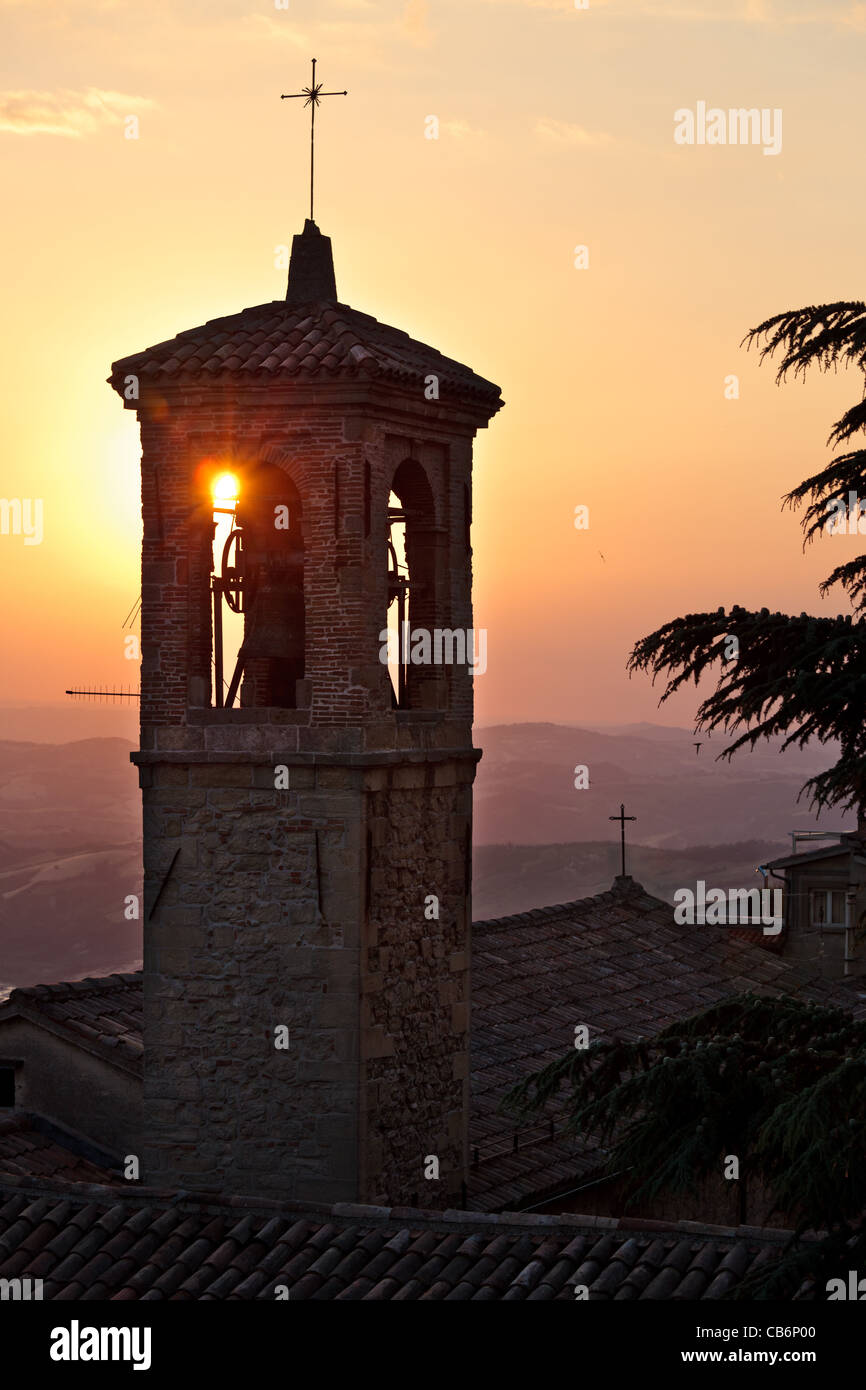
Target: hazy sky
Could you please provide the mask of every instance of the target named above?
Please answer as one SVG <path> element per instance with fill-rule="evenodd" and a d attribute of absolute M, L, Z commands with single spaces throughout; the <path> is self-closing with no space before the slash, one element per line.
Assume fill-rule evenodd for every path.
<path fill-rule="evenodd" d="M 508 405 L 476 443 L 475 621 L 488 629 L 488 670 L 476 682 L 478 720 L 627 721 L 659 717 L 649 681 L 624 673 L 633 641 L 676 614 L 726 604 L 834 612 L 846 607 L 842 596 L 820 601 L 816 581 L 858 550 L 856 537 L 824 538 L 803 555 L 797 517 L 779 511 L 780 494 L 825 463 L 829 425 L 861 390 L 855 374 L 776 388 L 773 369 L 738 347 L 744 332 L 773 312 L 863 294 L 862 92 L 866 5 L 822 1 L 641 3 L 628 0 L 435 0 L 222 0 L 0 0 L 0 127 L 5 203 L 0 496 L 44 501 L 43 543 L 0 535 L 2 700 L 54 699 L 71 679 L 136 684 L 138 671 L 123 656 L 122 622 L 139 589 L 138 429 L 105 382 L 111 361 L 215 317 L 285 294 L 274 251 L 304 225 L 308 172 L 308 114 L 279 96 L 307 85 L 312 54 L 327 86 L 350 91 L 320 108 L 317 221 L 334 242 L 339 298 L 444 350 L 500 384 Z M 676 144 L 675 111 L 711 107 L 781 110 L 781 152 L 765 155 L 762 145 Z M 691 698 L 661 716 L 689 724 Z M 589 531 L 574 530 L 576 505 L 590 507 Z M 739 376 L 739 399 L 724 398 L 728 375 Z M 424 138 L 429 115 L 440 119 L 439 140 Z M 574 268 L 577 245 L 588 246 L 589 268 Z M 138 139 L 124 138 L 130 115 L 139 118 Z"/>

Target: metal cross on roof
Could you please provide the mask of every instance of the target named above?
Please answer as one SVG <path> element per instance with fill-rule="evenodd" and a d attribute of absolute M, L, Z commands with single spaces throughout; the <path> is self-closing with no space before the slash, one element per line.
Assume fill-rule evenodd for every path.
<path fill-rule="evenodd" d="M 626 875 L 625 862 L 625 821 L 636 821 L 637 817 L 633 816 L 626 816 L 624 812 L 624 804 L 621 803 L 620 814 L 617 816 L 610 816 L 608 820 L 615 821 L 619 821 L 621 825 L 621 875 L 624 879 Z"/>
<path fill-rule="evenodd" d="M 336 92 L 323 92 L 321 83 L 316 83 L 316 65 L 317 59 L 312 58 L 312 80 L 310 86 L 295 94 L 282 94 L 280 99 L 293 99 L 302 97 L 306 98 L 304 105 L 311 107 L 311 168 L 310 191 L 310 220 L 314 222 L 314 147 L 315 113 L 322 97 L 334 95 L 348 95 L 348 91 Z"/>

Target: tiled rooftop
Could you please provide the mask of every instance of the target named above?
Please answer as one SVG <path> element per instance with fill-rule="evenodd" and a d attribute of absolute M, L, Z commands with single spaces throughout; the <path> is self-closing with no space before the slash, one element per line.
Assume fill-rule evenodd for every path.
<path fill-rule="evenodd" d="M 590 1299 L 719 1299 L 753 1268 L 772 1259 L 787 1233 L 592 1217 L 429 1213 L 343 1204 L 328 1208 L 235 1199 L 221 1200 L 137 1189 L 120 1197 L 117 1190 L 60 1183 L 16 1184 L 0 1181 L 0 1278 L 42 1278 L 45 1300 L 274 1300 L 277 1286 L 286 1286 L 290 1300 L 338 1300 L 575 1301 L 574 1285 L 586 1285 Z"/>
<path fill-rule="evenodd" d="M 640 885 L 627 879 L 597 897 L 473 925 L 471 1165 L 467 1187 L 467 1206 L 478 1213 L 529 1206 L 570 1189 L 598 1173 L 604 1154 L 586 1137 L 551 1135 L 549 1118 L 521 1127 L 515 1138 L 514 1120 L 499 1113 L 501 1097 L 518 1080 L 572 1048 L 575 1024 L 587 1024 L 591 1039 L 616 1035 L 628 1040 L 647 1035 L 734 992 L 792 993 L 866 1014 L 866 998 L 856 981 L 825 981 L 719 926 L 685 927 L 674 925 L 672 906 L 645 893 Z M 13 1008 L 140 1072 L 142 1053 L 142 975 L 137 973 L 15 990 L 0 1015 Z"/>
<path fill-rule="evenodd" d="M 591 1041 L 616 1035 L 627 1041 L 648 1035 L 733 993 L 795 994 L 866 1014 L 866 997 L 853 982 L 830 982 L 719 926 L 676 926 L 672 906 L 647 894 L 637 882 L 618 880 L 613 891 L 571 903 L 473 924 L 472 1027 L 472 1144 L 479 1161 L 469 1172 L 469 1206 L 482 1210 L 529 1203 L 534 1196 L 573 1185 L 598 1167 L 599 1150 L 577 1139 L 549 1138 L 549 1122 L 526 1127 L 518 1133 L 518 1151 L 513 1150 L 513 1122 L 497 1112 L 501 1097 L 517 1081 L 573 1048 L 575 1025 L 587 1024 Z"/>
<path fill-rule="evenodd" d="M 105 1168 L 77 1154 L 39 1127 L 30 1116 L 16 1111 L 0 1119 L 0 1182 L 9 1177 L 61 1178 L 73 1182 L 104 1184 L 115 1180 Z"/>
<path fill-rule="evenodd" d="M 361 312 L 342 304 L 315 303 L 297 307 L 278 300 L 219 318 L 114 363 L 110 380 L 117 390 L 130 373 L 149 380 L 182 382 L 220 374 L 263 374 L 276 380 L 378 377 L 411 385 L 423 384 L 430 373 L 438 376 L 440 397 L 475 398 L 498 408 L 500 402 L 499 388 L 460 363 Z"/>
<path fill-rule="evenodd" d="M 142 974 L 137 972 L 61 983 L 16 988 L 0 1007 L 0 1023 L 8 1017 L 21 1016 L 49 1029 L 128 1070 L 141 1073 L 143 1050 L 142 1033 L 143 1017 Z"/>

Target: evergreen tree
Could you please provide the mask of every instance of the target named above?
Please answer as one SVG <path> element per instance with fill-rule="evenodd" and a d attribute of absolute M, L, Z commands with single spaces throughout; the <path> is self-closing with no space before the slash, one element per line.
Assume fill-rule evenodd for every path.
<path fill-rule="evenodd" d="M 564 1056 L 510 1090 L 503 1105 L 516 1116 L 533 1114 L 550 1104 L 564 1085 L 568 1091 L 566 1130 L 589 1134 L 608 1150 L 607 1171 L 631 1173 L 631 1200 L 652 1200 L 664 1192 L 695 1192 L 699 1181 L 715 1173 L 722 1182 L 727 1156 L 738 1157 L 740 1183 L 759 1182 L 796 1230 L 780 1260 L 764 1265 L 738 1286 L 737 1297 L 793 1297 L 806 1279 L 823 1299 L 827 1281 L 866 1267 L 866 1165 L 863 1158 L 866 1115 L 866 1025 L 847 1013 L 791 998 L 771 999 L 749 994 L 732 998 L 641 1042 L 605 1041 Z M 830 617 L 749 611 L 739 606 L 677 618 L 635 644 L 628 668 L 667 676 L 662 703 L 692 679 L 696 684 L 718 666 L 715 690 L 699 705 L 696 731 L 721 729 L 732 738 L 722 757 L 775 735 L 783 735 L 783 746 L 839 742 L 835 765 L 804 784 L 813 806 L 852 809 L 866 819 L 866 554 L 835 568 L 820 587 L 823 595 L 837 585 L 847 594 L 853 612 Z M 745 340 L 765 358 L 781 354 L 777 378 L 852 365 L 866 376 L 866 303 L 843 302 L 776 315 L 751 331 Z M 795 487 L 783 500 L 791 508 L 803 507 L 804 547 L 844 516 L 849 530 L 866 535 L 866 508 L 849 507 L 850 493 L 866 499 L 866 450 L 845 448 L 866 426 L 866 390 L 835 424 L 827 442 L 840 450 L 827 466 Z"/>
<path fill-rule="evenodd" d="M 866 816 L 866 559 L 862 555 L 834 569 L 820 587 L 823 594 L 838 584 L 847 593 L 854 612 L 831 617 L 748 611 L 740 606 L 676 618 L 637 643 L 629 660 L 629 669 L 668 674 L 661 704 L 690 680 L 696 683 L 720 663 L 715 691 L 699 705 L 696 731 L 721 729 L 735 738 L 719 756 L 729 758 L 740 748 L 781 733 L 784 747 L 839 740 L 839 757 L 832 767 L 807 781 L 803 789 L 817 809 L 837 805 Z M 744 341 L 758 347 L 761 358 L 782 354 L 776 380 L 804 373 L 812 364 L 825 371 L 849 364 L 866 374 L 866 303 L 842 302 L 776 315 L 752 330 Z M 849 493 L 866 499 L 866 449 L 839 452 L 827 466 L 788 493 L 783 504 L 796 508 L 809 501 L 802 522 L 805 545 L 835 524 L 843 507 L 849 529 L 858 529 L 859 511 L 849 511 Z M 863 397 L 835 423 L 827 443 L 843 446 L 866 428 L 866 389 Z M 866 503 L 861 524 L 866 534 Z"/>
<path fill-rule="evenodd" d="M 726 999 L 689 1019 L 678 1021 L 648 1040 L 626 1043 L 613 1038 L 570 1052 L 512 1088 L 502 1106 L 521 1120 L 551 1105 L 562 1087 L 567 1091 L 564 1131 L 589 1134 L 607 1151 L 606 1172 L 631 1174 L 627 1206 L 671 1193 L 696 1193 L 699 1181 L 714 1175 L 723 1181 L 728 1158 L 739 1159 L 739 1184 L 760 1183 L 796 1233 L 775 1263 L 765 1265 L 738 1287 L 736 1297 L 793 1297 L 806 1279 L 813 1280 L 817 1297 L 826 1298 L 826 1281 L 866 1267 L 866 1166 L 863 1161 L 866 1114 L 866 1024 L 843 1011 L 789 997 L 771 998 L 747 994 Z"/>

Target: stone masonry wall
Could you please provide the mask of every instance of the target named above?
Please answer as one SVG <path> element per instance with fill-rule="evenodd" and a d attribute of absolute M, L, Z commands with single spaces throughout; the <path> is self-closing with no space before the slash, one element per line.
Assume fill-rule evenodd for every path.
<path fill-rule="evenodd" d="M 473 758 L 424 767 L 405 767 L 378 774 L 379 788 L 370 793 L 368 806 L 369 906 L 362 949 L 361 1199 L 375 1204 L 447 1207 L 458 1204 L 468 1156 L 470 882 L 471 786 L 476 763 Z M 425 1162 L 438 1159 L 439 1180 L 425 1176 Z M 429 896 L 438 898 L 438 920 L 424 909 Z"/>
<path fill-rule="evenodd" d="M 262 763 L 250 765 L 247 755 L 213 755 L 203 763 L 159 762 L 142 766 L 145 831 L 145 913 L 152 913 L 145 936 L 145 1113 L 144 1166 L 146 1181 L 328 1202 L 355 1197 L 357 1184 L 358 912 L 361 801 L 348 776 L 331 767 L 291 767 L 289 790 L 274 790 L 274 767 L 283 760 L 278 749 Z M 289 1049 L 275 1048 L 276 1026 L 289 1027 Z"/>
<path fill-rule="evenodd" d="M 329 733 L 330 750 L 303 750 L 312 732 L 294 726 L 215 724 L 154 731 L 153 747 L 137 753 L 145 815 L 145 1053 L 143 1169 L 148 1182 L 322 1201 L 369 1200 L 453 1206 L 465 1174 L 467 1150 L 471 787 L 477 755 L 457 742 L 459 729 L 426 721 L 403 729 L 404 749 L 347 751 L 348 730 Z M 440 1181 L 423 1179 L 424 1159 L 432 1155 L 440 1162 Z M 287 1052 L 274 1047 L 274 1028 L 283 1023 L 291 1032 Z M 439 898 L 439 919 L 424 915 L 428 895 Z M 287 769 L 289 789 L 274 789 L 276 767 Z"/>

